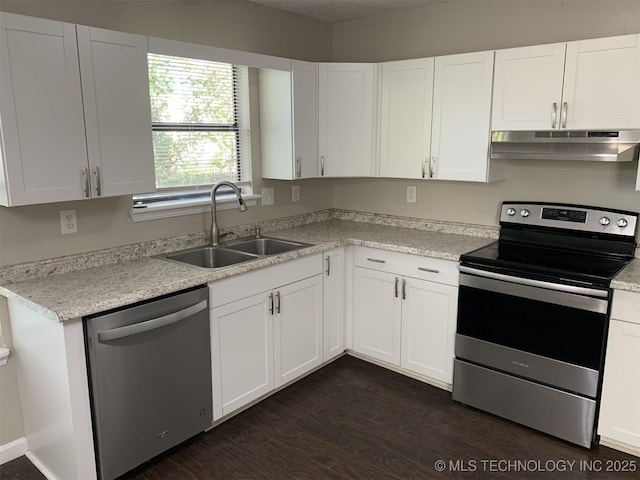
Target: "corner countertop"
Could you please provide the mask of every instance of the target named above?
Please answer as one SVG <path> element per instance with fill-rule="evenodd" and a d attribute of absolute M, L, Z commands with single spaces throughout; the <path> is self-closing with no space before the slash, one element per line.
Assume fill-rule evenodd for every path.
<path fill-rule="evenodd" d="M 640 258 L 635 258 L 611 281 L 611 288 L 619 290 L 634 292 L 640 292 Z"/>
<path fill-rule="evenodd" d="M 253 261 L 215 270 L 209 270 L 168 261 L 157 257 L 150 257 L 68 272 L 0 286 L 0 293 L 15 299 L 55 321 L 63 322 L 112 309 L 260 268 L 328 250 L 342 245 L 357 245 L 454 261 L 458 261 L 461 254 L 481 247 L 493 241 L 491 238 L 428 230 L 424 230 L 337 219 L 332 219 L 267 233 L 266 236 L 312 244 L 312 246 L 277 255 L 259 258 Z"/>

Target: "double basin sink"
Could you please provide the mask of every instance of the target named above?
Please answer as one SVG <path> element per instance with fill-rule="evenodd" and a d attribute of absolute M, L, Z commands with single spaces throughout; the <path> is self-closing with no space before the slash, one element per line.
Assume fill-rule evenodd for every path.
<path fill-rule="evenodd" d="M 215 247 L 207 246 L 198 247 L 163 256 L 167 260 L 191 265 L 203 268 L 213 269 L 226 267 L 260 258 L 265 256 L 274 255 L 309 246 L 309 244 L 294 242 L 272 238 L 264 237 L 260 238 L 240 239 Z"/>

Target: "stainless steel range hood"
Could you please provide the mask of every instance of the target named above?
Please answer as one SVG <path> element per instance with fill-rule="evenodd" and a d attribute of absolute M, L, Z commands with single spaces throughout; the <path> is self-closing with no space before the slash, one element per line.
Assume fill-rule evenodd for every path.
<path fill-rule="evenodd" d="M 529 159 L 622 162 L 637 160 L 640 149 L 640 130 L 596 131 L 493 131 L 491 145 L 491 159 Z"/>

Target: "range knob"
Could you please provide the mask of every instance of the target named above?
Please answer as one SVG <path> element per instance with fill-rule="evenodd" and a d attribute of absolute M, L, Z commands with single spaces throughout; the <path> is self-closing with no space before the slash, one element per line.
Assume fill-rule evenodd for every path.
<path fill-rule="evenodd" d="M 602 217 L 599 221 L 600 225 L 604 226 L 608 226 L 611 222 L 609 218 L 605 216 L 606 217 Z"/>
<path fill-rule="evenodd" d="M 520 216 L 525 218 L 529 216 L 530 214 L 529 210 L 525 209 L 522 209 L 520 212 Z"/>
<path fill-rule="evenodd" d="M 506 214 L 509 216 L 514 216 L 516 214 L 516 210 L 514 208 L 510 207 L 508 209 L 507 207 Z"/>
<path fill-rule="evenodd" d="M 625 228 L 628 224 L 628 222 L 625 218 L 621 218 L 617 220 L 617 226 L 621 228 Z"/>

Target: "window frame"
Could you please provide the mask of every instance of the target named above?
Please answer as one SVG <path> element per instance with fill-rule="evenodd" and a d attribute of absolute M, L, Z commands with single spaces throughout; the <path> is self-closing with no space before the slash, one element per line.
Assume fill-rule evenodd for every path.
<path fill-rule="evenodd" d="M 273 67 L 283 70 L 290 70 L 290 60 L 282 58 L 224 49 L 202 45 L 149 37 L 147 53 L 197 59 L 234 65 L 234 91 L 246 88 L 247 108 L 253 102 L 249 96 L 250 85 L 239 85 L 236 68 Z M 141 193 L 133 196 L 133 207 L 130 214 L 134 221 L 139 221 L 208 212 L 210 208 L 210 193 L 213 185 L 201 185 L 196 187 L 172 187 L 149 193 Z M 253 178 L 251 152 L 251 143 L 250 114 L 241 120 L 246 122 L 246 127 L 239 124 L 237 114 L 235 126 L 238 130 L 236 137 L 237 148 L 242 156 L 243 143 L 248 150 L 244 157 L 239 157 L 236 168 L 245 174 L 245 178 L 235 182 L 241 190 L 247 206 L 254 206 L 261 197 L 253 193 Z M 220 189 L 217 194 L 217 203 L 220 210 L 236 208 L 235 199 L 230 190 Z M 248 138 L 242 139 L 240 130 L 247 127 Z M 234 107 L 238 108 L 234 92 Z"/>

